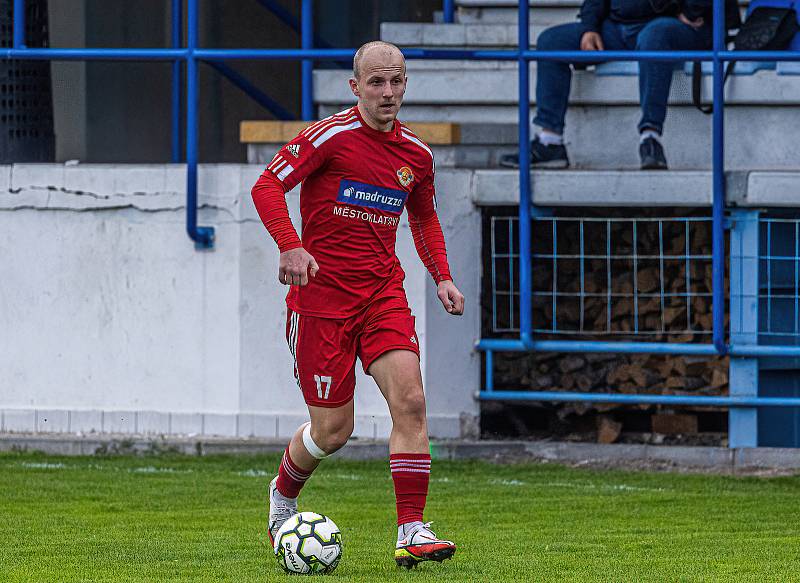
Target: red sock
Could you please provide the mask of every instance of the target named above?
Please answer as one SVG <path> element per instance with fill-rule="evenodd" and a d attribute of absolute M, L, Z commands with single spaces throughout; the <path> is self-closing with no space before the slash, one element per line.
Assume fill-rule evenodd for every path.
<path fill-rule="evenodd" d="M 279 493 L 288 498 L 296 498 L 307 480 L 313 471 L 309 471 L 301 469 L 290 459 L 288 446 L 282 458 L 278 473 L 277 488 Z"/>
<path fill-rule="evenodd" d="M 398 526 L 410 522 L 423 520 L 423 513 L 427 496 L 430 472 L 431 458 L 427 453 L 390 454 L 390 467 L 395 489 L 398 520 Z"/>

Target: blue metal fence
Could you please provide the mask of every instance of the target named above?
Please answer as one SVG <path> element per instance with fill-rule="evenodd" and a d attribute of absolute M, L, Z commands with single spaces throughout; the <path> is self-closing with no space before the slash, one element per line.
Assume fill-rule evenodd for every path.
<path fill-rule="evenodd" d="M 800 406 L 800 399 L 762 398 L 735 394 L 733 381 L 730 397 L 698 397 L 493 391 L 491 374 L 493 353 L 497 351 L 629 352 L 695 355 L 729 354 L 735 357 L 750 358 L 773 356 L 800 357 L 800 346 L 770 346 L 726 340 L 724 328 L 725 302 L 723 286 L 724 264 L 724 128 L 723 75 L 725 62 L 799 61 L 798 53 L 782 51 L 728 51 L 725 46 L 724 1 L 714 0 L 713 51 L 666 51 L 542 52 L 529 49 L 529 6 L 527 1 L 518 4 L 518 50 L 444 50 L 408 49 L 403 51 L 408 59 L 464 59 L 517 61 L 519 89 L 519 147 L 521 160 L 529 159 L 529 61 L 552 60 L 573 62 L 622 61 L 710 61 L 713 66 L 713 155 L 712 256 L 712 304 L 713 322 L 710 343 L 618 342 L 577 340 L 535 340 L 532 316 L 531 229 L 533 225 L 530 176 L 523 164 L 519 174 L 520 200 L 517 231 L 519 262 L 517 297 L 519 305 L 518 339 L 482 339 L 476 347 L 486 352 L 487 374 L 486 385 L 480 396 L 485 399 L 579 400 L 611 402 L 719 405 L 752 409 L 757 406 Z M 181 62 L 186 66 L 185 146 L 187 169 L 187 232 L 198 248 L 211 248 L 214 243 L 214 229 L 197 225 L 198 61 L 217 62 L 239 60 L 298 60 L 302 62 L 302 112 L 305 119 L 313 117 L 312 65 L 315 60 L 346 61 L 353 59 L 354 49 L 313 49 L 313 0 L 303 0 L 301 10 L 302 46 L 298 49 L 203 49 L 197 43 L 198 21 L 197 0 L 186 0 L 187 30 L 185 47 L 181 47 L 181 0 L 173 0 L 172 49 L 29 49 L 24 46 L 24 0 L 15 0 L 13 48 L 0 50 L 4 59 L 94 60 L 165 60 L 174 62 L 173 109 L 173 160 L 177 159 L 180 140 L 180 96 L 177 90 Z M 443 4 L 444 21 L 453 22 L 454 1 L 445 0 Z"/>
<path fill-rule="evenodd" d="M 705 275 L 711 265 L 712 255 L 700 252 L 697 248 L 710 237 L 711 217 L 612 218 L 553 216 L 534 217 L 532 221 L 540 236 L 531 253 L 530 260 L 539 267 L 531 291 L 533 311 L 533 333 L 566 336 L 662 336 L 711 335 L 711 326 L 704 327 L 696 322 L 698 304 L 702 308 L 712 300 L 711 286 Z M 519 282 L 518 217 L 494 216 L 490 218 L 490 265 L 492 316 L 492 334 L 519 333 L 520 291 Z M 674 283 L 682 279 L 682 285 L 676 287 Z"/>

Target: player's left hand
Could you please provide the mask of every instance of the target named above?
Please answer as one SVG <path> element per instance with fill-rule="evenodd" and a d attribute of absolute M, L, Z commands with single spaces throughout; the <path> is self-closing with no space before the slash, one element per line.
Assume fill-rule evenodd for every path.
<path fill-rule="evenodd" d="M 447 312 L 453 315 L 462 315 L 464 310 L 464 296 L 458 289 L 451 280 L 443 280 L 438 285 L 437 295 Z"/>

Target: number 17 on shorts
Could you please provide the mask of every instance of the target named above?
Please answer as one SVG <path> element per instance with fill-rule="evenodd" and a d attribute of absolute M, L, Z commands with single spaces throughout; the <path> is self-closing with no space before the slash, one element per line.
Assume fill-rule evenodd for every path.
<path fill-rule="evenodd" d="M 319 399 L 327 400 L 329 396 L 332 382 L 332 377 L 330 376 L 319 375 L 315 374 L 314 376 L 314 380 L 316 384 L 317 391 L 317 395 Z"/>
<path fill-rule="evenodd" d="M 289 310 L 287 317 L 287 340 L 294 362 L 294 376 L 308 406 L 337 407 L 348 403 L 353 397 L 355 386 L 355 372 L 356 350 L 355 343 L 349 341 L 348 335 L 342 335 L 342 327 L 346 325 L 346 321 L 301 315 Z"/>

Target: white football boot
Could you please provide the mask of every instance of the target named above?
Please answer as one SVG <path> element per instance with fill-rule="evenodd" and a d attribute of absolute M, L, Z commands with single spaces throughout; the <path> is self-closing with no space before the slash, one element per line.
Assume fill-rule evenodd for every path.
<path fill-rule="evenodd" d="M 270 482 L 269 489 L 269 505 L 268 534 L 271 543 L 274 549 L 275 536 L 282 525 L 292 516 L 298 512 L 296 499 L 292 500 L 284 497 L 277 490 L 277 482 L 278 478 L 277 476 Z"/>
<path fill-rule="evenodd" d="M 398 566 L 405 567 L 409 569 L 417 566 L 420 562 L 433 560 L 438 562 L 452 558 L 456 550 L 456 545 L 451 541 L 439 539 L 430 529 L 430 522 L 426 523 L 419 523 L 402 537 L 398 539 L 395 551 L 395 560 Z"/>

